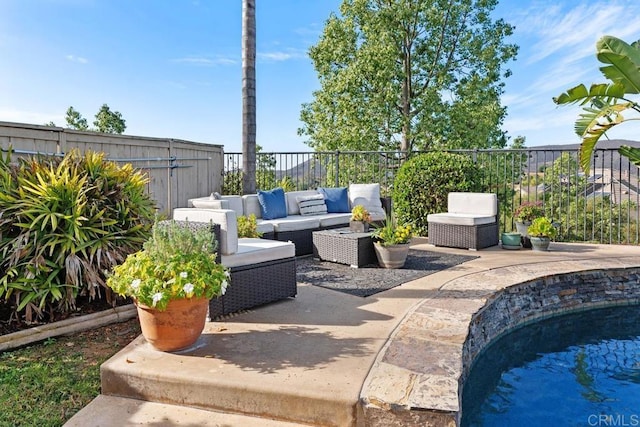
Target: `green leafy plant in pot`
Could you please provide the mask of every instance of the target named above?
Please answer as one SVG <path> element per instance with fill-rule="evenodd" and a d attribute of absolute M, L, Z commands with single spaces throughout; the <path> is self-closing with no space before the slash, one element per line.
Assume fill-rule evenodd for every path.
<path fill-rule="evenodd" d="M 388 215 L 383 225 L 376 228 L 373 233 L 374 245 L 374 249 L 380 265 L 385 268 L 401 268 L 405 264 L 409 249 L 409 244 L 412 237 L 412 230 L 410 224 L 399 224 L 391 217 Z"/>
<path fill-rule="evenodd" d="M 371 220 L 370 214 L 366 208 L 362 205 L 355 205 L 352 209 L 351 213 L 350 224 L 350 230 L 356 232 L 364 233 L 369 231 L 369 227 Z"/>
<path fill-rule="evenodd" d="M 528 230 L 529 235 L 534 250 L 543 251 L 547 251 L 551 240 L 553 238 L 557 235 L 557 230 L 551 221 L 551 220 L 545 217 L 541 217 L 534 219 Z"/>
<path fill-rule="evenodd" d="M 529 238 L 528 228 L 534 219 L 544 216 L 544 211 L 540 202 L 531 202 L 527 201 L 522 203 L 514 210 L 513 217 L 516 224 L 516 231 L 521 234 L 523 247 L 527 248 L 531 248 L 531 244 Z"/>
<path fill-rule="evenodd" d="M 132 298 L 137 306 L 142 332 L 149 343 L 159 350 L 172 351 L 190 346 L 198 339 L 204 327 L 209 299 L 224 295 L 229 284 L 230 276 L 229 271 L 217 261 L 215 250 L 217 245 L 209 223 L 198 227 L 189 223 L 180 224 L 175 221 L 163 221 L 155 224 L 150 239 L 145 242 L 142 250 L 128 256 L 124 263 L 115 267 L 113 273 L 107 280 L 107 285 L 120 295 Z"/>

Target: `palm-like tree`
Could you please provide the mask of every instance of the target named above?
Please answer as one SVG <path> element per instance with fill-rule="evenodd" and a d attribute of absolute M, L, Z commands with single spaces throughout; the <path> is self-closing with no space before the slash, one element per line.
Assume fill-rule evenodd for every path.
<path fill-rule="evenodd" d="M 552 99 L 557 105 L 579 103 L 583 106 L 584 112 L 580 114 L 575 124 L 575 131 L 582 139 L 579 155 L 580 166 L 588 175 L 590 167 L 590 160 L 597 142 L 609 129 L 625 121 L 638 120 L 638 118 L 626 118 L 621 114 L 628 109 L 640 113 L 640 103 L 629 99 L 628 94 L 640 94 L 640 40 L 630 44 L 612 36 L 603 36 L 596 44 L 596 53 L 598 60 L 606 65 L 599 68 L 605 77 L 609 79 L 611 83 L 592 84 L 588 91 L 585 85 L 581 84 Z M 628 157 L 635 164 L 640 166 L 640 149 L 626 146 L 622 146 L 619 150 L 620 154 Z"/>
<path fill-rule="evenodd" d="M 255 74 L 256 40 L 255 0 L 243 0 L 242 8 L 242 130 L 243 174 L 243 194 L 254 194 L 256 190 L 256 81 Z"/>

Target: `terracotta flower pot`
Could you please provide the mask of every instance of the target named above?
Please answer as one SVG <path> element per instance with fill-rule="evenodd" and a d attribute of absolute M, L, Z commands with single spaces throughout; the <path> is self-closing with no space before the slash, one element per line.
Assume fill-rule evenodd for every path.
<path fill-rule="evenodd" d="M 165 311 L 161 311 L 140 303 L 136 303 L 142 333 L 145 339 L 155 348 L 162 351 L 176 351 L 187 347 L 195 343 L 203 331 L 206 320 L 208 305 L 208 298 L 200 298 L 180 299 L 170 301 Z"/>
<path fill-rule="evenodd" d="M 381 266 L 385 268 L 395 269 L 403 267 L 407 258 L 410 245 L 408 244 L 399 244 L 387 246 L 382 246 L 379 242 L 375 242 L 374 247 L 379 264 Z"/>

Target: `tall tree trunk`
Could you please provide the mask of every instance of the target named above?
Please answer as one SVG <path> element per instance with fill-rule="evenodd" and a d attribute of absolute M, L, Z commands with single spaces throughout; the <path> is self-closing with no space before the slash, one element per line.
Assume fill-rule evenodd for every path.
<path fill-rule="evenodd" d="M 243 194 L 251 194 L 256 192 L 256 79 L 255 75 L 256 39 L 255 0 L 243 0 L 242 7 L 242 119 L 243 185 Z"/>

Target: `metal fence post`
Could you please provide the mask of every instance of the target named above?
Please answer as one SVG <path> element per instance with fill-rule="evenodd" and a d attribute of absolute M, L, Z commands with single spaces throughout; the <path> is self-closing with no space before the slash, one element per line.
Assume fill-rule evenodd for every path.
<path fill-rule="evenodd" d="M 340 151 L 336 149 L 335 154 L 335 172 L 334 185 L 335 187 L 339 187 L 339 173 L 340 155 Z"/>

